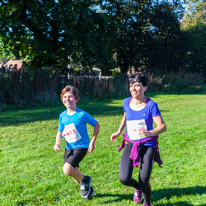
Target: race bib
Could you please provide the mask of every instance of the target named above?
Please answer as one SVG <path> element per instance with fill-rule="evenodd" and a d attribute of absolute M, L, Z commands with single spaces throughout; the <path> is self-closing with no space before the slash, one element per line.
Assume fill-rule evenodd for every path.
<path fill-rule="evenodd" d="M 144 129 L 147 130 L 147 126 L 144 119 L 140 120 L 135 120 L 127 121 L 127 132 L 131 140 L 138 140 L 143 138 L 139 135 L 139 133 L 140 131 Z"/>
<path fill-rule="evenodd" d="M 75 126 L 74 123 L 72 123 L 70 124 L 65 126 L 65 127 L 62 133 L 62 137 L 63 135 L 64 137 L 65 138 L 67 142 L 72 143 L 76 142 L 82 138 Z"/>

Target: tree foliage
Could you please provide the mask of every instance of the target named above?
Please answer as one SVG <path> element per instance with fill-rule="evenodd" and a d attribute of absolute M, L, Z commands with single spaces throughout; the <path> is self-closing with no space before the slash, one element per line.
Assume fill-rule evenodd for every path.
<path fill-rule="evenodd" d="M 107 73 L 109 69 L 116 67 L 120 68 L 121 72 L 126 72 L 130 66 L 137 68 L 143 65 L 149 68 L 171 71 L 176 69 L 181 66 L 182 48 L 182 35 L 180 29 L 180 20 L 184 11 L 181 0 L 166 1 L 152 0 L 86 0 L 82 1 L 68 0 L 1 0 L 0 25 L 2 29 L 0 35 L 1 49 L 4 53 L 11 54 L 17 58 L 29 60 L 37 67 L 49 66 L 53 72 L 64 72 L 68 64 L 80 65 L 85 68 L 90 68 L 95 65 L 102 69 L 103 73 Z"/>
<path fill-rule="evenodd" d="M 113 45 L 117 55 L 117 66 L 119 66 L 122 72 L 126 72 L 130 66 L 137 68 L 143 65 L 147 67 L 163 70 L 174 70 L 180 63 L 179 59 L 181 55 L 177 48 L 181 48 L 181 36 L 179 20 L 182 16 L 184 11 L 180 1 L 173 1 L 171 4 L 166 1 L 136 0 L 130 1 L 108 0 L 103 2 L 102 7 L 109 17 L 114 29 Z"/>
<path fill-rule="evenodd" d="M 188 2 L 187 9 L 187 10 L 183 19 L 181 23 L 183 34 L 184 32 L 185 39 L 187 43 L 187 45 L 185 45 L 186 50 L 186 54 L 184 58 L 185 64 L 190 71 L 194 71 L 203 73 L 205 77 L 206 75 L 206 34 L 206 1 L 204 0 L 192 0 Z"/>
<path fill-rule="evenodd" d="M 8 1 L 2 1 L 1 5 L 0 22 L 0 27 L 2 28 L 1 37 L 2 45 L 7 46 L 9 50 L 16 58 L 20 58 L 32 60 L 32 64 L 40 67 L 45 65 L 53 68 L 54 71 L 58 69 L 63 72 L 72 57 L 74 63 L 75 62 L 81 63 L 84 66 L 89 66 L 96 63 L 101 63 L 102 59 L 108 60 L 106 48 L 103 37 L 101 36 L 102 32 L 101 30 L 105 27 L 105 22 L 102 16 L 97 13 L 92 7 L 94 7 L 96 1 L 88 0 L 83 1 L 63 0 L 17 0 L 10 0 Z"/>
<path fill-rule="evenodd" d="M 200 22 L 205 23 L 206 23 L 206 1 L 204 0 L 189 0 L 187 4 L 187 9 L 185 15 L 185 17 L 182 22 L 183 26 L 187 26 L 196 24 Z"/>

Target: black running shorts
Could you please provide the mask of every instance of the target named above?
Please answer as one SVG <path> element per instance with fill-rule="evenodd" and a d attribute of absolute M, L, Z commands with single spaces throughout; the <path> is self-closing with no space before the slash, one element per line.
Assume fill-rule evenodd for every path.
<path fill-rule="evenodd" d="M 65 148 L 64 161 L 64 163 L 67 163 L 71 165 L 75 168 L 75 167 L 79 167 L 79 164 L 81 161 L 85 156 L 88 150 L 87 148 L 77 148 L 73 150 L 69 150 Z"/>

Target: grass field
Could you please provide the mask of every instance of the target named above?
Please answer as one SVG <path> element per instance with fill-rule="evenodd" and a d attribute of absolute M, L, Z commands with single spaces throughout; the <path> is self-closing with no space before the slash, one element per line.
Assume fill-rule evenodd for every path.
<path fill-rule="evenodd" d="M 87 103 L 80 101 L 79 107 L 85 110 L 95 117 L 100 122 L 101 128 L 94 152 L 87 155 L 80 165 L 82 172 L 93 177 L 93 186 L 96 192 L 92 200 L 85 202 L 81 200 L 79 193 L 79 186 L 69 178 L 63 174 L 62 169 L 65 141 L 62 141 L 62 150 L 58 152 L 53 150 L 57 128 L 59 114 L 65 109 L 61 104 L 57 104 L 55 107 L 37 106 L 31 109 L 27 108 L 23 109 L 13 109 L 0 113 L 0 205 L 60 205 L 79 206 L 90 205 L 94 206 L 99 205 L 135 205 L 132 200 L 133 198 L 133 188 L 126 187 L 120 184 L 118 178 L 118 170 L 121 153 L 117 151 L 123 137 L 112 143 L 110 141 L 110 135 L 118 129 L 122 114 L 122 100 L 118 100 Z M 152 201 L 153 205 L 178 206 L 206 205 L 206 93 L 202 94 L 184 95 L 160 95 L 150 94 L 150 97 L 157 102 L 167 125 L 167 132 L 160 135 L 159 142 L 160 152 L 164 167 L 160 168 L 155 163 L 150 181 L 152 188 Z M 138 178 L 138 168 L 134 170 L 134 177 Z M 91 136 L 92 129 L 89 125 L 88 129 Z"/>

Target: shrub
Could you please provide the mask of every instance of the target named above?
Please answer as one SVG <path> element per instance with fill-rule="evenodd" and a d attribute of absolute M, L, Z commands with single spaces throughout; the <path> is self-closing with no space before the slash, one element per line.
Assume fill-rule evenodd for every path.
<path fill-rule="evenodd" d="M 189 93 L 194 90 L 194 88 L 204 82 L 204 78 L 202 74 L 200 73 L 188 73 L 184 71 L 177 71 L 179 72 L 174 72 L 163 74 L 156 74 L 152 73 L 148 74 L 149 80 L 149 85 L 150 83 L 149 90 L 152 91 L 164 91 L 177 93 L 180 92 Z"/>

